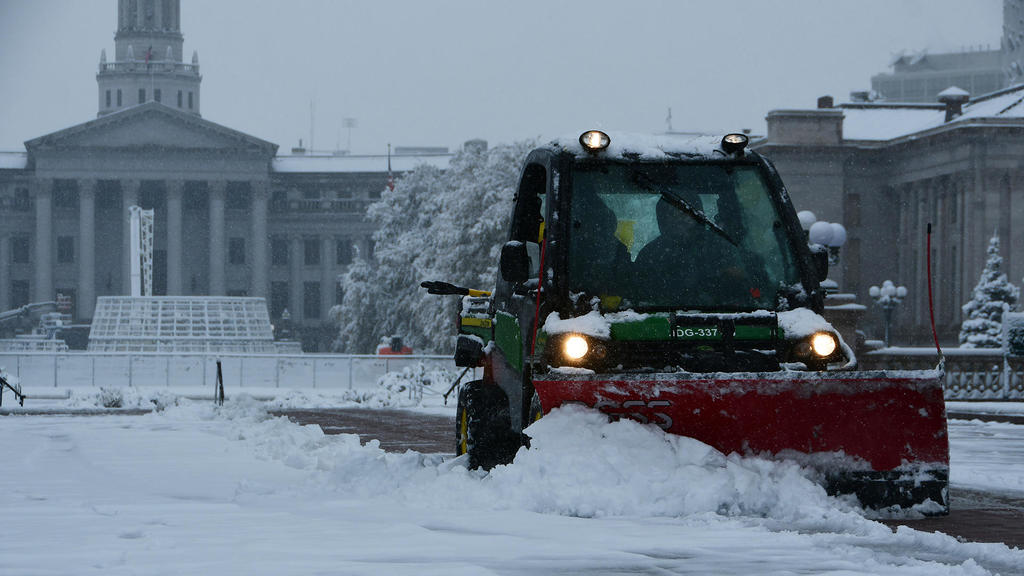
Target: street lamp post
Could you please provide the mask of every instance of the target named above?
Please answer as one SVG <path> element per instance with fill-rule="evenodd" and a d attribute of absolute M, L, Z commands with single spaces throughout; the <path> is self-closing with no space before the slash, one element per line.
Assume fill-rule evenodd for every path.
<path fill-rule="evenodd" d="M 906 297 L 908 292 L 906 287 L 902 286 L 897 286 L 890 280 L 885 280 L 881 287 L 872 285 L 869 289 L 869 294 L 876 304 L 882 308 L 884 315 L 885 328 L 884 337 L 885 346 L 890 347 L 890 333 L 892 316 L 895 309 Z"/>
<path fill-rule="evenodd" d="M 829 256 L 828 261 L 830 266 L 835 266 L 839 260 L 839 251 L 847 240 L 847 232 L 844 226 L 838 223 L 832 223 L 817 219 L 813 212 L 805 210 L 798 213 L 798 218 L 808 237 L 809 242 L 827 247 Z"/>

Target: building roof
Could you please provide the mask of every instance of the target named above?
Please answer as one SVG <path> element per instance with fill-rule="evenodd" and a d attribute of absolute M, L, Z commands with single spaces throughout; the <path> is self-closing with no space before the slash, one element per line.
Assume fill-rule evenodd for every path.
<path fill-rule="evenodd" d="M 272 157 L 278 149 L 277 145 L 157 102 L 151 101 L 104 115 L 95 119 L 26 141 L 25 146 L 29 153 L 35 154 L 43 150 L 101 146 L 107 148 L 139 149 L 143 147 L 161 147 L 192 148 L 203 151 L 228 148 L 247 151 Z"/>
<path fill-rule="evenodd" d="M 272 172 L 277 173 L 382 173 L 388 171 L 388 157 L 383 155 L 281 155 L 272 159 Z M 392 155 L 390 158 L 391 168 L 394 172 L 408 172 L 421 164 L 443 169 L 447 168 L 453 154 L 437 154 Z"/>
<path fill-rule="evenodd" d="M 24 152 L 0 152 L 0 170 L 8 169 L 9 170 L 23 170 L 27 168 L 28 160 L 28 155 Z"/>
<path fill-rule="evenodd" d="M 859 103 L 842 104 L 838 107 L 844 113 L 843 140 L 880 142 L 902 138 L 947 125 L 953 126 L 982 121 L 1003 120 L 1024 123 L 1024 85 L 1017 85 L 1012 87 L 973 99 L 963 105 L 962 114 L 949 122 L 945 122 L 945 108 L 943 104 L 929 104 Z"/>

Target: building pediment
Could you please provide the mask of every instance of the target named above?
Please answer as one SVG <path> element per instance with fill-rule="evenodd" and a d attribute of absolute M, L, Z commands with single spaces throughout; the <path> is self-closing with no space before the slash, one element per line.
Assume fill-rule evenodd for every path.
<path fill-rule="evenodd" d="M 24 145 L 31 155 L 47 151 L 87 150 L 108 151 L 143 151 L 150 150 L 257 155 L 272 158 L 276 153 L 277 145 L 155 102 L 133 107 L 27 141 Z"/>

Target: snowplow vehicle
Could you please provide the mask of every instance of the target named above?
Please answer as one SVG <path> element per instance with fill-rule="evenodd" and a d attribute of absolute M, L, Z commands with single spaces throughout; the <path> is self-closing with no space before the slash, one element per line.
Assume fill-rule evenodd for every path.
<path fill-rule="evenodd" d="M 525 161 L 515 199 L 508 241 L 502 246 L 494 294 L 472 291 L 439 282 L 423 283 L 433 293 L 463 295 L 455 357 L 459 366 L 483 366 L 483 377 L 460 388 L 456 422 L 456 453 L 467 454 L 471 468 L 510 463 L 518 449 L 530 442 L 523 430 L 548 411 L 566 404 L 584 404 L 616 418 L 630 418 L 702 441 L 723 452 L 795 460 L 813 471 L 831 494 L 855 494 L 865 507 L 918 506 L 926 514 L 948 513 L 948 445 L 941 371 L 858 371 L 853 351 L 822 315 L 828 254 L 808 241 L 779 175 L 767 159 L 750 149 L 743 133 L 716 137 L 629 136 L 590 131 L 577 138 L 562 138 L 530 152 Z"/>

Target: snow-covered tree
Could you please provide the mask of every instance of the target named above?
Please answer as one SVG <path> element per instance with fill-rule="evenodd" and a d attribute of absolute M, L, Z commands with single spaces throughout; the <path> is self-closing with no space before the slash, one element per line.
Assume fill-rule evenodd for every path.
<path fill-rule="evenodd" d="M 418 285 L 422 280 L 441 280 L 464 286 L 485 289 L 492 287 L 496 276 L 498 254 L 506 233 L 522 161 L 534 145 L 533 141 L 487 148 L 483 146 L 467 146 L 454 155 L 446 171 L 423 165 L 399 178 L 393 190 L 384 190 L 380 199 L 368 209 L 368 218 L 379 226 L 373 237 L 375 249 L 373 258 L 358 257 L 341 280 L 344 296 L 338 312 L 340 330 L 335 345 L 336 350 L 353 353 L 371 353 L 383 335 L 398 335 L 418 352 L 451 352 L 459 298 L 430 295 Z"/>
<path fill-rule="evenodd" d="M 1002 344 L 1002 319 L 1004 312 L 1014 310 L 1019 297 L 1019 289 L 1008 280 L 1005 273 L 1001 272 L 1003 260 L 999 253 L 1000 244 L 998 235 L 994 235 L 990 240 L 987 251 L 988 257 L 979 281 L 972 293 L 972 299 L 962 306 L 965 319 L 962 324 L 959 339 L 962 348 L 1000 348 Z"/>

